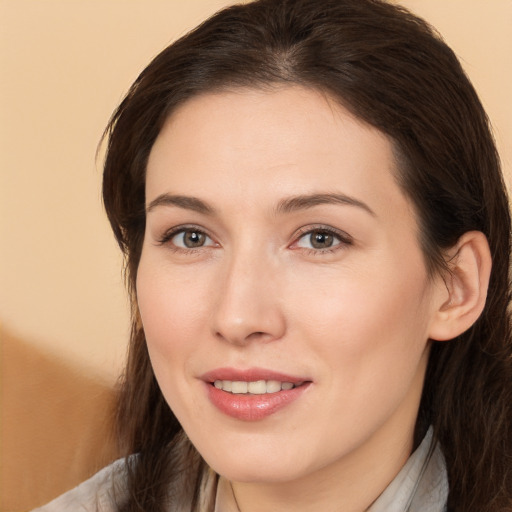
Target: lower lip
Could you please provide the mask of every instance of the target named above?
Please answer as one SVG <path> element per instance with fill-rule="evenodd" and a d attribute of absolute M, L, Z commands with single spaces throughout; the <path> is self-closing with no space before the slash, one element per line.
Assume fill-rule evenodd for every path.
<path fill-rule="evenodd" d="M 245 421 L 256 421 L 261 420 L 273 414 L 287 406 L 299 398 L 308 387 L 310 383 L 305 383 L 295 388 L 288 390 L 284 390 L 274 393 L 268 393 L 259 395 L 243 394 L 235 394 L 220 390 L 210 383 L 207 383 L 208 391 L 208 396 L 213 405 L 225 414 L 234 418 Z"/>

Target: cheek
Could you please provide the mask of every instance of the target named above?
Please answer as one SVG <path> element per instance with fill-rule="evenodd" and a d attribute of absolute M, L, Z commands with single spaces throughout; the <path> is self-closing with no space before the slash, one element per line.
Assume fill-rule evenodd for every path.
<path fill-rule="evenodd" d="M 137 299 L 148 344 L 161 343 L 172 345 L 188 338 L 188 334 L 193 332 L 198 326 L 198 319 L 204 312 L 204 302 L 198 299 L 205 293 L 204 280 L 196 279 L 186 273 L 179 273 L 171 266 L 167 267 L 160 262 L 152 264 L 150 257 L 146 259 L 143 254 L 138 271 L 137 280 Z"/>
<path fill-rule="evenodd" d="M 375 261 L 364 270 L 358 271 L 354 269 L 331 276 L 317 276 L 294 293 L 293 298 L 295 310 L 294 316 L 299 319 L 319 358 L 328 362 L 332 369 L 333 379 L 345 378 L 360 381 L 365 387 L 373 380 L 391 381 L 402 372 L 407 375 L 414 370 L 427 343 L 429 319 L 428 281 L 419 256 L 408 265 L 392 265 L 383 263 L 379 266 Z"/>
<path fill-rule="evenodd" d="M 425 278 L 407 274 L 407 270 L 382 269 L 382 274 L 378 275 L 380 270 L 375 267 L 375 272 L 349 272 L 343 271 L 326 276 L 312 275 L 310 280 L 295 280 L 295 291 L 289 295 L 299 313 L 297 315 L 323 335 L 331 333 L 335 329 L 338 334 L 346 333 L 348 329 L 358 329 L 371 331 L 375 329 L 385 329 L 381 334 L 398 329 L 407 328 L 410 320 L 423 320 L 425 316 L 427 287 Z M 358 341 L 354 331 L 353 342 Z"/>
<path fill-rule="evenodd" d="M 200 330 L 204 328 L 204 322 L 207 317 L 205 301 L 199 299 L 206 294 L 204 280 L 195 279 L 182 272 L 177 272 L 175 268 L 167 268 L 160 262 L 152 262 L 150 257 L 145 259 L 144 254 L 138 270 L 137 281 L 137 299 L 149 353 L 154 371 L 163 393 L 167 399 L 171 398 L 170 390 L 176 390 L 182 386 L 189 373 L 187 366 L 191 354 L 199 349 L 201 342 Z M 175 391 L 171 396 L 178 396 Z"/>
<path fill-rule="evenodd" d="M 187 277 L 186 273 L 162 266 L 162 262 L 152 262 L 150 258 L 142 257 L 137 276 L 137 299 L 152 367 L 159 386 L 168 404 L 179 421 L 201 414 L 201 396 L 190 392 L 191 383 L 195 380 L 190 364 L 195 354 L 204 349 L 201 343 L 202 338 L 200 330 L 204 328 L 204 320 L 207 314 L 204 303 L 199 299 L 205 295 L 204 281 Z"/>

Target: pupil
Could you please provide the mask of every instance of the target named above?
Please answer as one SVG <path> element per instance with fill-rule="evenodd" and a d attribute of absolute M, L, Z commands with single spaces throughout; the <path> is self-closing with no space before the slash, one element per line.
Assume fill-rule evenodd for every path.
<path fill-rule="evenodd" d="M 323 232 L 315 232 L 311 237 L 311 243 L 313 247 L 319 249 L 326 248 L 331 246 L 333 242 L 333 237 L 331 234 Z"/>
<path fill-rule="evenodd" d="M 201 233 L 193 231 L 190 231 L 185 233 L 184 240 L 186 247 L 191 248 L 203 246 L 205 235 Z"/>

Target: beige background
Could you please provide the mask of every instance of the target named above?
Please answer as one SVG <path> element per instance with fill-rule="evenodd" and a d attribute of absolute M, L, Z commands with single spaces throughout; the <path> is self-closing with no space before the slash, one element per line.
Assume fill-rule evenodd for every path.
<path fill-rule="evenodd" d="M 104 215 L 100 198 L 101 165 L 95 161 L 96 147 L 107 120 L 129 86 L 148 61 L 168 43 L 229 1 L 217 0 L 0 0 L 0 327 L 3 337 L 3 371 L 3 458 L 0 469 L 11 477 L 10 489 L 21 479 L 26 489 L 34 488 L 34 480 L 19 476 L 28 465 L 35 468 L 56 449 L 47 438 L 22 429 L 28 423 L 44 424 L 50 430 L 55 427 L 44 421 L 55 416 L 58 406 L 68 411 L 86 392 L 76 390 L 48 404 L 33 394 L 42 390 L 49 397 L 61 396 L 66 386 L 37 377 L 38 368 L 53 368 L 50 381 L 55 375 L 82 375 L 89 385 L 111 386 L 123 363 L 128 329 L 127 307 L 120 271 L 121 259 Z M 481 96 L 495 128 L 497 141 L 507 174 L 512 174 L 512 0 L 409 0 L 401 2 L 433 23 L 457 52 Z M 35 501 L 16 502 L 9 507 L 28 506 L 51 495 L 48 484 Z M 71 479 L 52 488 L 54 493 L 82 476 L 78 470 Z M 84 418 L 93 415 L 89 406 L 80 406 Z M 111 403 L 111 396 L 98 401 L 100 409 Z M 68 441 L 85 438 L 80 429 Z M 102 395 L 95 387 L 93 399 Z M 48 451 L 37 449 L 44 443 Z M 46 476 L 44 481 L 59 479 Z M 50 464 L 43 471 L 53 471 Z"/>

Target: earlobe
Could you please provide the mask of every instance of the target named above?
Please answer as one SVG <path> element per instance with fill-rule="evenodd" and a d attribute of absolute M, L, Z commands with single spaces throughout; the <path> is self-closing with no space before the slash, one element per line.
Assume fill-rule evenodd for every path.
<path fill-rule="evenodd" d="M 483 233 L 478 231 L 472 231 L 464 234 L 450 252 L 450 258 L 447 263 L 451 271 L 444 276 L 444 281 L 446 288 L 439 300 L 430 328 L 429 337 L 434 340 L 443 341 L 453 339 L 471 327 L 476 321 L 484 309 L 492 264 L 491 256 L 487 239 Z"/>

